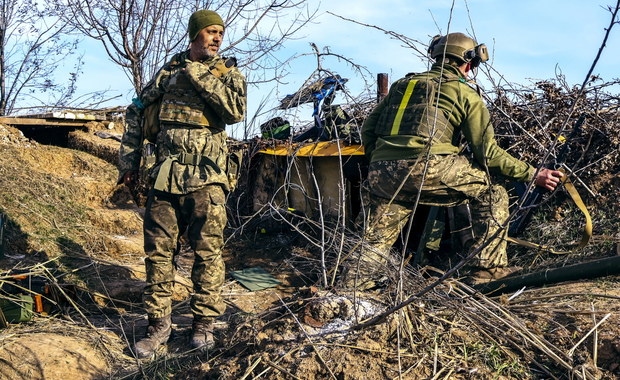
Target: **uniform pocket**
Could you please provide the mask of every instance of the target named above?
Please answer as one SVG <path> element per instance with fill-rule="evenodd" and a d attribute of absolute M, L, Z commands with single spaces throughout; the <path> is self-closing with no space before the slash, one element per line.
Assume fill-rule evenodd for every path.
<path fill-rule="evenodd" d="M 211 203 L 215 205 L 224 205 L 226 202 L 226 195 L 222 186 L 218 185 L 210 185 L 212 186 L 208 186 L 208 190 Z"/>
<path fill-rule="evenodd" d="M 487 174 L 469 159 L 463 156 L 456 155 L 446 157 L 445 161 L 438 168 L 443 174 L 440 181 L 447 187 L 460 192 L 464 194 L 468 197 L 472 197 L 476 198 L 490 186 Z"/>

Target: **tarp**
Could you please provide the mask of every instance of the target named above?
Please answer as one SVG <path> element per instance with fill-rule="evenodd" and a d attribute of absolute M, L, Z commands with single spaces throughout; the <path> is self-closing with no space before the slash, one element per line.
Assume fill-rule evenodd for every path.
<path fill-rule="evenodd" d="M 319 156 L 327 157 L 342 156 L 364 155 L 364 151 L 363 146 L 357 144 L 346 146 L 342 141 L 338 140 L 339 141 L 330 141 L 305 144 L 285 144 L 279 145 L 273 148 L 265 149 L 258 152 L 260 153 L 279 156 L 298 156 L 302 157 Z"/>
<path fill-rule="evenodd" d="M 269 272 L 260 267 L 254 267 L 230 272 L 231 276 L 243 285 L 243 286 L 252 291 L 257 291 L 277 286 L 281 283 L 273 277 Z"/>

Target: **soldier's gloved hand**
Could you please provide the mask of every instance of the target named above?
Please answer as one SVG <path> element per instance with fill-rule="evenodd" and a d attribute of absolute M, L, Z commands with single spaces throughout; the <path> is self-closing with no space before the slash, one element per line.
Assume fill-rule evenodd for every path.
<path fill-rule="evenodd" d="M 131 187 L 136 184 L 137 176 L 137 172 L 135 171 L 130 171 L 132 170 L 125 172 L 123 176 L 123 182 L 125 186 Z"/>
<path fill-rule="evenodd" d="M 561 181 L 561 178 L 565 175 L 561 171 L 553 170 L 545 168 L 542 168 L 538 173 L 535 180 L 535 184 L 548 190 L 553 191 Z"/>

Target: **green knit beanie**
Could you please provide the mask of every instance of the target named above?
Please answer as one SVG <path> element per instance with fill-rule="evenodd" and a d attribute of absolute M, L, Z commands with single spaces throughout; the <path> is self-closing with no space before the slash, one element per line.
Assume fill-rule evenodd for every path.
<path fill-rule="evenodd" d="M 190 41 L 193 41 L 201 30 L 211 25 L 219 25 L 225 27 L 224 23 L 222 19 L 219 14 L 213 11 L 207 10 L 198 10 L 191 15 L 189 19 L 188 26 L 188 33 Z"/>

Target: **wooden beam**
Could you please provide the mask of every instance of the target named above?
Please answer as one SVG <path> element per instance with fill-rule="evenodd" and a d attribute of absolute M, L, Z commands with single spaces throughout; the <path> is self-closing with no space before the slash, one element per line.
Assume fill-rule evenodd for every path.
<path fill-rule="evenodd" d="M 51 112 L 35 114 L 21 115 L 17 115 L 13 117 L 20 118 L 48 119 L 52 119 L 85 120 L 105 120 L 105 115 L 96 115 L 92 113 L 64 111 L 54 111 L 56 112 Z"/>
<path fill-rule="evenodd" d="M 4 124 L 14 126 L 22 126 L 45 127 L 65 126 L 74 127 L 84 127 L 91 120 L 75 120 L 53 119 L 22 118 L 10 117 L 0 117 L 0 124 Z"/>
<path fill-rule="evenodd" d="M 377 76 L 377 102 L 381 102 L 380 101 L 387 96 L 389 90 L 388 79 L 388 74 L 384 73 L 379 73 Z"/>

